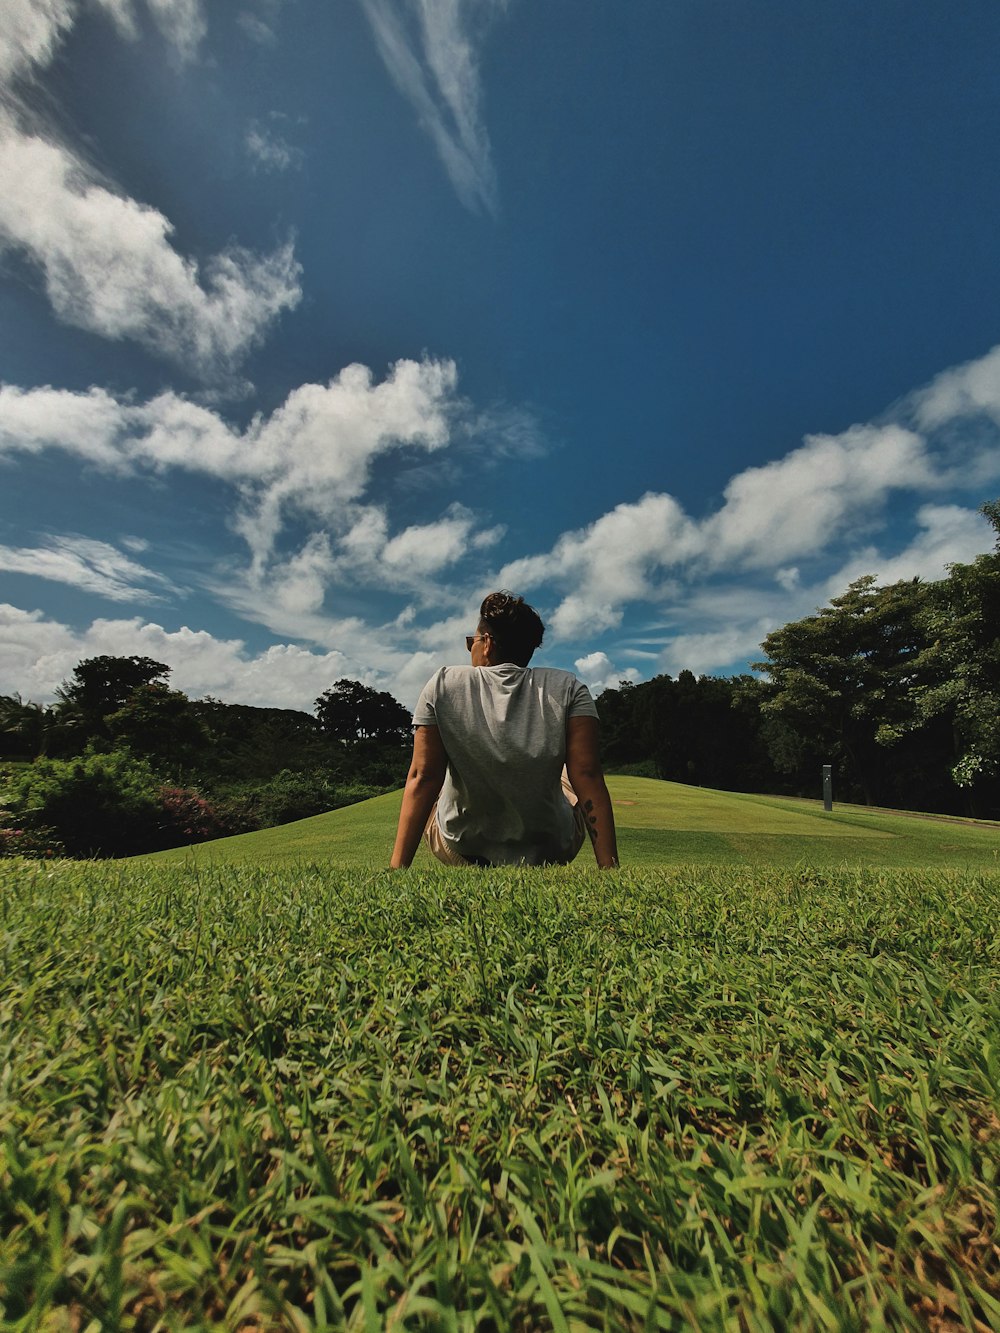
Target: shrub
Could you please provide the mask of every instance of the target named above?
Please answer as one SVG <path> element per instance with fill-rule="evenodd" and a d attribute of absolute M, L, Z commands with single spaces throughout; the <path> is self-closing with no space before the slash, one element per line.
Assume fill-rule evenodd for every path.
<path fill-rule="evenodd" d="M 162 818 L 162 833 L 161 846 L 168 847 L 209 840 L 223 835 L 227 830 L 214 807 L 210 802 L 193 790 L 174 787 L 162 787 L 158 793 Z"/>
<path fill-rule="evenodd" d="M 40 826 L 35 828 L 0 827 L 0 857 L 12 857 L 16 856 L 35 859 L 45 859 L 65 856 L 65 849 L 55 834 L 54 830 Z"/>
<path fill-rule="evenodd" d="M 82 757 L 69 760 L 41 759 L 10 779 L 6 798 L 14 823 L 40 837 L 43 829 L 52 829 L 70 856 L 124 856 L 172 844 L 164 843 L 164 820 L 159 784 L 149 765 L 120 750 L 102 755 L 89 749 Z"/>
<path fill-rule="evenodd" d="M 266 781 L 228 784 L 213 791 L 212 805 L 222 833 L 241 833 L 291 822 L 364 800 L 383 793 L 387 785 L 355 780 L 337 783 L 325 769 L 308 772 L 292 772 L 285 770 Z"/>
<path fill-rule="evenodd" d="M 337 803 L 337 789 L 323 771 L 301 773 L 285 770 L 265 781 L 229 784 L 215 795 L 215 803 L 219 819 L 228 832 L 239 833 L 277 825 L 308 817 L 334 808 Z"/>

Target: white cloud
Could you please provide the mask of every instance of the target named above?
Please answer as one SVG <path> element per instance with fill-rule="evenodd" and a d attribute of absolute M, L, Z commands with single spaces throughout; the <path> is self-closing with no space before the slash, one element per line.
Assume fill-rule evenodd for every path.
<path fill-rule="evenodd" d="M 569 638 L 581 634 L 592 634 L 620 623 L 623 603 L 653 596 L 652 575 L 667 564 L 681 564 L 699 552 L 698 529 L 670 495 L 648 493 L 634 504 L 622 504 L 581 531 L 563 535 L 549 554 L 513 561 L 500 571 L 498 583 L 515 588 L 532 587 L 548 582 L 571 583 L 575 589 L 563 599 L 551 620 L 555 636 Z"/>
<path fill-rule="evenodd" d="M 0 85 L 9 85 L 48 67 L 57 49 L 76 21 L 83 7 L 78 0 L 3 0 L 3 21 L 0 25 Z M 146 0 L 146 6 L 162 34 L 182 59 L 192 59 L 206 32 L 206 25 L 201 0 Z M 138 32 L 133 0 L 93 0 L 94 5 L 105 13 L 123 37 L 132 38 Z"/>
<path fill-rule="evenodd" d="M 500 581 L 515 586 L 535 586 L 551 581 L 567 590 L 551 619 L 554 635 L 569 639 L 619 625 L 626 602 L 663 599 L 672 590 L 664 581 L 667 572 L 684 570 L 688 581 L 738 567 L 744 571 L 773 570 L 775 579 L 790 590 L 800 573 L 789 561 L 820 560 L 829 546 L 877 523 L 892 491 L 935 492 L 944 488 L 948 476 L 921 436 L 898 425 L 854 426 L 837 436 L 811 436 L 782 459 L 738 473 L 726 486 L 723 503 L 716 513 L 697 521 L 688 516 L 671 495 L 650 493 L 634 503 L 622 504 L 582 530 L 563 535 L 548 554 L 513 561 L 500 572 Z"/>
<path fill-rule="evenodd" d="M 185 627 L 172 632 L 138 617 L 125 620 L 96 620 L 82 632 L 48 619 L 42 614 L 0 603 L 0 693 L 18 692 L 39 702 L 51 701 L 57 686 L 70 676 L 78 660 L 103 654 L 147 656 L 172 668 L 171 684 L 196 698 L 209 694 L 229 702 L 297 708 L 311 711 L 314 699 L 340 677 L 350 673 L 348 659 L 341 651 L 316 652 L 287 644 L 275 645 L 258 654 L 250 653 L 242 640 L 225 640 Z"/>
<path fill-rule="evenodd" d="M 459 651 L 412 650 L 412 644 L 399 644 L 390 626 L 376 630 L 352 621 L 342 621 L 338 629 L 343 645 L 316 650 L 285 642 L 252 653 L 242 639 L 225 639 L 185 626 L 173 631 L 138 617 L 126 619 L 98 619 L 80 630 L 47 618 L 43 613 L 0 603 L 0 694 L 19 693 L 38 702 L 49 702 L 80 660 L 99 655 L 144 655 L 171 667 L 171 684 L 194 698 L 211 695 L 227 702 L 312 710 L 314 700 L 337 679 L 349 677 L 388 691 L 410 708 L 422 687 L 440 664 L 458 661 Z"/>
<path fill-rule="evenodd" d="M 504 529 L 500 527 L 484 530 L 473 534 L 475 518 L 471 512 L 457 504 L 450 507 L 449 515 L 430 524 L 410 526 L 386 543 L 379 557 L 395 570 L 405 570 L 416 578 L 436 572 L 457 561 L 470 549 L 482 549 L 494 544 L 503 534 Z"/>
<path fill-rule="evenodd" d="M 918 423 L 923 430 L 932 430 L 957 418 L 982 414 L 1000 425 L 1000 345 L 982 357 L 942 372 L 924 389 L 913 395 L 912 400 Z"/>
<path fill-rule="evenodd" d="M 790 592 L 799 586 L 800 578 L 800 572 L 797 565 L 778 569 L 775 573 L 775 579 L 778 584 L 787 591 Z"/>
<path fill-rule="evenodd" d="M 262 169 L 276 171 L 284 171 L 301 165 L 303 158 L 301 150 L 293 146 L 276 130 L 258 121 L 253 121 L 250 126 L 245 137 L 245 145 L 253 161 Z"/>
<path fill-rule="evenodd" d="M 0 249 L 20 253 L 37 269 L 57 318 L 112 340 L 131 339 L 207 380 L 230 374 L 283 310 L 293 308 L 301 298 L 300 269 L 289 242 L 262 256 L 234 244 L 201 264 L 176 252 L 171 242 L 172 224 L 160 211 L 117 190 L 12 91 L 15 83 L 40 75 L 76 19 L 80 7 L 69 0 L 8 0 L 0 42 L 0 80 L 8 85 L 6 103 L 0 113 Z M 200 0 L 146 0 L 150 12 L 182 58 L 191 58 L 205 30 Z M 103 0 L 103 7 L 126 36 L 134 30 L 134 9 L 122 0 Z"/>
<path fill-rule="evenodd" d="M 676 635 L 665 647 L 659 655 L 658 666 L 660 671 L 674 676 L 687 669 L 696 675 L 720 673 L 760 656 L 760 644 L 766 634 L 783 622 L 762 619 L 735 626 Z"/>
<path fill-rule="evenodd" d="M 953 504 L 945 505 L 924 505 L 916 512 L 918 531 L 907 548 L 889 557 L 871 546 L 853 554 L 825 583 L 827 597 L 839 595 L 853 581 L 866 574 L 874 574 L 881 585 L 917 577 L 927 582 L 944 578 L 950 563 L 970 563 L 990 546 L 986 521 L 979 513 Z"/>
<path fill-rule="evenodd" d="M 634 668 L 618 669 L 604 651 L 596 651 L 575 660 L 576 674 L 585 682 L 595 696 L 607 689 L 617 689 L 624 680 L 634 684 L 640 680 L 640 673 Z"/>
<path fill-rule="evenodd" d="M 268 595 L 276 600 L 282 611 L 291 615 L 314 614 L 321 610 L 326 594 L 326 589 L 333 567 L 329 540 L 325 533 L 314 533 L 307 541 L 300 551 L 271 571 L 267 587 Z"/>
<path fill-rule="evenodd" d="M 781 594 L 771 587 L 732 582 L 695 587 L 671 609 L 673 624 L 688 627 L 678 632 L 641 640 L 646 644 L 661 643 L 656 662 L 657 669 L 674 674 L 685 668 L 698 673 L 718 673 L 741 669 L 741 663 L 761 657 L 760 644 L 768 633 L 786 623 L 813 614 L 832 597 L 843 593 L 850 582 L 866 574 L 874 574 L 881 585 L 917 577 L 929 581 L 944 578 L 950 563 L 971 561 L 989 545 L 986 523 L 980 514 L 959 506 L 928 504 L 916 510 L 917 533 L 903 548 L 891 553 L 870 545 L 857 550 L 831 574 L 822 577 L 808 587 L 797 582 Z"/>
<path fill-rule="evenodd" d="M 250 545 L 258 573 L 263 569 L 289 509 L 308 513 L 326 522 L 341 523 L 356 516 L 353 504 L 364 494 L 374 458 L 405 445 L 432 451 L 448 444 L 450 419 L 455 409 L 456 370 L 452 362 L 398 361 L 381 383 L 374 384 L 370 370 L 360 365 L 349 366 L 327 384 L 299 385 L 269 418 L 255 417 L 243 432 L 232 427 L 218 413 L 169 391 L 143 404 L 116 398 L 97 387 L 78 394 L 46 387 L 28 390 L 0 385 L 0 455 L 59 448 L 107 471 L 180 469 L 213 476 L 239 487 L 243 506 L 234 524 Z M 368 510 L 368 523 L 379 522 Z"/>
<path fill-rule="evenodd" d="M 891 491 L 934 489 L 939 483 L 921 437 L 897 425 L 853 427 L 837 436 L 808 436 L 803 445 L 781 459 L 737 474 L 726 487 L 723 507 L 700 526 L 704 558 L 712 567 L 727 567 L 738 561 L 748 568 L 770 568 L 793 559 L 817 554 L 826 542 L 879 509 Z"/>
<path fill-rule="evenodd" d="M 237 15 L 236 21 L 249 39 L 260 45 L 272 45 L 276 39 L 275 29 L 283 0 L 256 0 L 255 8 L 244 8 Z"/>
<path fill-rule="evenodd" d="M 418 38 L 408 31 L 406 5 L 400 0 L 361 0 L 373 31 L 379 52 L 396 86 L 416 109 L 422 128 L 428 133 L 462 202 L 472 210 L 496 211 L 496 183 L 487 134 L 480 115 L 481 92 L 476 52 L 463 20 L 505 7 L 502 0 L 413 0 Z"/>
<path fill-rule="evenodd" d="M 158 601 L 160 596 L 152 589 L 158 586 L 169 586 L 166 579 L 135 561 L 107 543 L 74 536 L 53 537 L 45 546 L 35 548 L 15 547 L 0 545 L 0 571 L 32 576 L 69 585 L 114 601 Z"/>
<path fill-rule="evenodd" d="M 7 115 L 0 117 L 0 176 L 7 184 L 0 196 L 0 246 L 26 254 L 42 273 L 47 295 L 58 318 L 111 339 L 132 339 L 208 378 L 231 371 L 283 310 L 293 307 L 300 300 L 299 269 L 290 243 L 263 257 L 235 246 L 211 259 L 202 267 L 178 254 L 170 244 L 171 224 L 158 210 L 116 193 L 96 181 L 86 164 L 63 146 L 32 133 L 22 133 Z"/>
<path fill-rule="evenodd" d="M 146 4 L 162 34 L 184 60 L 192 60 L 207 30 L 207 26 L 200 0 L 146 0 Z"/>
<path fill-rule="evenodd" d="M 28 72 L 33 66 L 48 66 L 64 34 L 73 26 L 78 6 L 71 0 L 4 0 L 3 21 L 0 25 L 0 82 L 5 83 Z"/>

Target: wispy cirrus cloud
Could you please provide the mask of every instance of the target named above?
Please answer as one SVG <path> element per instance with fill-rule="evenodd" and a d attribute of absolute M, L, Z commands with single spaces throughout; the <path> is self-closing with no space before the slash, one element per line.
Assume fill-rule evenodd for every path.
<path fill-rule="evenodd" d="M 131 339 L 208 381 L 231 374 L 281 313 L 301 299 L 300 270 L 290 241 L 263 256 L 235 244 L 201 264 L 180 254 L 172 244 L 173 225 L 159 209 L 129 197 L 104 176 L 23 98 L 24 89 L 41 78 L 75 21 L 81 7 L 70 0 L 10 0 L 0 37 L 0 244 L 0 248 L 23 256 L 39 275 L 56 317 L 108 339 Z M 205 32 L 200 0 L 146 0 L 149 11 L 182 58 L 192 58 Z M 103 0 L 103 7 L 126 37 L 135 27 L 135 9 L 127 0 Z"/>
<path fill-rule="evenodd" d="M 32 576 L 61 583 L 117 602 L 140 601 L 146 603 L 160 600 L 158 589 L 170 588 L 169 581 L 108 543 L 77 536 L 57 536 L 47 540 L 42 546 L 31 548 L 0 545 L 0 571 Z"/>
<path fill-rule="evenodd" d="M 482 116 L 482 95 L 477 54 L 469 26 L 506 7 L 505 0 L 361 0 L 382 59 L 397 88 L 415 108 L 422 128 L 430 137 L 463 204 L 471 210 L 497 213 L 497 186 L 489 139 Z"/>
<path fill-rule="evenodd" d="M 272 115 L 270 123 L 258 120 L 253 121 L 249 127 L 244 140 L 248 154 L 255 165 L 262 170 L 282 172 L 301 166 L 303 159 L 302 151 L 289 142 L 276 127 L 276 122 L 283 118 Z"/>

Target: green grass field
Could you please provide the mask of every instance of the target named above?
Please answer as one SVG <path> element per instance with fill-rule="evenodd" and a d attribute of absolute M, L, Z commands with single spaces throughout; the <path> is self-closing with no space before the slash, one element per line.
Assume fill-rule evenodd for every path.
<path fill-rule="evenodd" d="M 613 777 L 608 780 L 614 803 L 622 860 L 629 866 L 714 865 L 920 867 L 1000 869 L 1000 824 L 925 817 L 842 805 L 827 814 L 819 802 L 721 792 L 640 778 Z M 329 862 L 345 868 L 387 865 L 393 841 L 401 794 L 396 793 L 277 828 L 157 854 L 160 861 L 205 864 L 252 862 Z M 423 846 L 414 864 L 416 869 L 429 866 L 433 860 Z M 590 854 L 585 847 L 577 866 L 585 867 Z"/>
<path fill-rule="evenodd" d="M 320 1329 L 543 1330 L 1000 1329 L 1000 887 L 995 828 L 721 794 L 617 779 L 627 867 L 448 871 L 424 859 L 406 873 L 384 872 L 398 795 L 250 837 L 125 863 L 0 862 L 0 1330 Z"/>

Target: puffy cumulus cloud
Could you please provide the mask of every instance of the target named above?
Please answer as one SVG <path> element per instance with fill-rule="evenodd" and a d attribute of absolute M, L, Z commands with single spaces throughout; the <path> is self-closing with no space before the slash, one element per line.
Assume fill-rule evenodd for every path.
<path fill-rule="evenodd" d="M 289 242 L 264 255 L 234 245 L 201 264 L 178 253 L 171 243 L 172 225 L 158 209 L 129 197 L 106 180 L 27 105 L 17 90 L 27 81 L 39 77 L 75 20 L 81 6 L 68 0 L 9 0 L 0 34 L 0 81 L 4 95 L 0 126 L 0 250 L 21 253 L 39 273 L 56 317 L 109 339 L 129 339 L 209 380 L 231 374 L 282 311 L 294 307 L 301 298 L 300 270 Z M 205 30 L 200 0 L 145 0 L 155 20 L 182 57 L 192 56 Z M 103 7 L 126 35 L 134 30 L 135 8 L 124 0 L 103 0 Z"/>
<path fill-rule="evenodd" d="M 147 656 L 172 667 L 171 683 L 194 698 L 210 694 L 230 702 L 311 710 L 314 699 L 339 678 L 349 673 L 349 659 L 340 651 L 315 652 L 289 644 L 275 645 L 260 653 L 250 653 L 242 640 L 219 639 L 209 633 L 185 627 L 174 631 L 138 618 L 117 620 L 101 619 L 79 631 L 45 617 L 42 613 L 0 604 L 0 693 L 19 692 L 42 703 L 51 700 L 58 685 L 70 676 L 78 660 L 103 654 Z"/>
<path fill-rule="evenodd" d="M 146 656 L 170 666 L 172 685 L 194 698 L 211 695 L 230 703 L 296 708 L 311 712 L 314 700 L 338 679 L 349 677 L 388 691 L 411 708 L 424 684 L 439 666 L 460 660 L 463 652 L 450 641 L 445 648 L 415 648 L 413 635 L 404 643 L 391 625 L 375 629 L 347 619 L 334 626 L 330 636 L 340 641 L 320 648 L 308 648 L 289 642 L 275 643 L 263 651 L 252 652 L 242 639 L 221 639 L 208 632 L 187 627 L 171 630 L 142 618 L 96 620 L 79 630 L 47 617 L 44 613 L 0 603 L 0 694 L 18 693 L 42 703 L 53 700 L 57 686 L 70 676 L 78 661 L 98 655 Z"/>
<path fill-rule="evenodd" d="M 325 385 L 309 384 L 298 387 L 269 418 L 255 417 L 244 431 L 235 429 L 213 410 L 168 391 L 143 404 L 116 398 L 100 388 L 77 394 L 50 388 L 24 390 L 11 386 L 0 387 L 0 455 L 58 449 L 110 471 L 179 469 L 213 476 L 239 487 L 243 505 L 233 524 L 250 545 L 258 572 L 264 567 L 288 509 L 299 509 L 327 521 L 343 521 L 366 488 L 373 458 L 406 444 L 431 451 L 447 445 L 457 379 L 453 362 L 398 361 L 383 381 L 375 384 L 367 367 L 351 365 Z M 372 535 L 380 522 L 376 510 L 362 513 Z M 357 532 L 351 540 L 359 550 L 364 538 Z"/>
<path fill-rule="evenodd" d="M 326 588 L 333 569 L 333 561 L 328 537 L 323 533 L 316 533 L 310 537 L 300 551 L 271 571 L 268 586 L 269 595 L 276 599 L 282 610 L 293 615 L 317 613 L 322 608 L 326 593 Z"/>
<path fill-rule="evenodd" d="M 658 660 L 658 667 L 661 672 L 675 676 L 685 669 L 697 675 L 727 673 L 732 669 L 741 670 L 745 661 L 760 656 L 760 643 L 767 634 L 784 620 L 775 622 L 767 618 L 748 619 L 742 623 L 717 629 L 677 634 L 663 647 Z"/>
<path fill-rule="evenodd" d="M 800 579 L 800 572 L 798 566 L 790 566 L 776 570 L 774 576 L 777 583 L 788 592 L 792 591 L 799 585 Z"/>
<path fill-rule="evenodd" d="M 917 424 L 929 432 L 961 417 L 984 415 L 1000 426 L 1000 345 L 982 357 L 942 372 L 925 388 L 913 395 L 911 400 Z"/>
<path fill-rule="evenodd" d="M 168 586 L 167 580 L 105 542 L 70 536 L 53 537 L 42 547 L 32 548 L 0 546 L 0 571 L 22 574 L 62 583 L 116 601 L 156 601 L 160 598 L 154 588 Z"/>
<path fill-rule="evenodd" d="M 446 516 L 429 524 L 410 526 L 386 543 L 381 553 L 381 559 L 395 570 L 405 570 L 417 577 L 437 572 L 460 559 L 470 549 L 483 549 L 496 543 L 502 537 L 504 528 L 496 527 L 474 532 L 475 516 L 462 506 L 455 503 Z"/>
<path fill-rule="evenodd" d="M 593 694 L 597 695 L 607 689 L 617 689 L 623 681 L 635 684 L 640 678 L 640 673 L 634 668 L 618 669 L 604 651 L 596 651 L 577 659 L 574 663 L 577 675 L 587 684 Z"/>
<path fill-rule="evenodd" d="M 767 571 L 789 592 L 800 577 L 798 562 L 820 561 L 831 548 L 878 522 L 892 492 L 939 492 L 952 482 L 950 466 L 931 451 L 925 438 L 900 424 L 854 426 L 837 436 L 811 436 L 783 458 L 739 473 L 728 482 L 720 509 L 700 521 L 690 518 L 671 495 L 650 493 L 635 503 L 621 504 L 583 530 L 563 535 L 548 554 L 516 560 L 501 570 L 500 580 L 518 587 L 553 583 L 565 592 L 551 620 L 556 637 L 567 639 L 619 625 L 625 604 L 641 600 L 662 601 L 671 590 L 665 579 L 669 571 L 681 571 L 692 584 L 728 570 Z"/>
<path fill-rule="evenodd" d="M 932 489 L 940 484 L 921 436 L 898 425 L 877 426 L 855 426 L 837 436 L 812 436 L 782 459 L 740 473 L 725 487 L 723 507 L 701 525 L 700 536 L 704 558 L 711 567 L 726 567 L 738 560 L 747 568 L 767 568 L 815 553 L 825 542 L 881 507 L 890 491 Z"/>
<path fill-rule="evenodd" d="M 500 584 L 520 588 L 551 582 L 577 585 L 558 606 L 551 620 L 556 637 L 569 638 L 579 634 L 597 632 L 620 624 L 623 603 L 655 595 L 651 576 L 668 564 L 681 564 L 700 552 L 698 526 L 684 514 L 676 500 L 669 495 L 648 493 L 634 504 L 622 504 L 581 531 L 563 535 L 549 555 L 529 557 L 509 563 L 499 573 Z"/>
<path fill-rule="evenodd" d="M 40 453 L 47 449 L 58 448 L 109 471 L 127 471 L 129 462 L 123 438 L 127 429 L 128 404 L 120 402 L 104 390 L 94 387 L 84 392 L 60 390 L 48 386 L 27 390 L 0 384 L 0 456 L 18 453 Z"/>
<path fill-rule="evenodd" d="M 481 115 L 481 90 L 476 49 L 466 27 L 465 17 L 481 19 L 505 7 L 504 0 L 416 0 L 411 7 L 399 0 L 362 0 L 380 55 L 395 85 L 416 109 L 422 128 L 430 135 L 452 183 L 464 205 L 474 211 L 496 212 L 496 183 L 488 137 Z M 415 31 L 410 24 L 411 11 L 415 21 Z"/>
<path fill-rule="evenodd" d="M 881 585 L 916 577 L 930 581 L 945 577 L 949 564 L 970 561 L 991 545 L 987 524 L 979 513 L 954 505 L 926 504 L 917 509 L 915 535 L 903 546 L 891 551 L 868 544 L 852 553 L 832 574 L 820 576 L 808 585 L 798 581 L 785 589 L 728 581 L 693 588 L 672 610 L 672 623 L 685 628 L 642 641 L 660 644 L 655 669 L 673 674 L 685 668 L 698 673 L 727 673 L 743 669 L 742 664 L 761 657 L 760 644 L 768 633 L 791 620 L 810 615 L 862 575 L 874 574 Z"/>
<path fill-rule="evenodd" d="M 981 513 L 953 504 L 920 506 L 916 515 L 917 531 L 911 542 L 901 551 L 888 555 L 871 545 L 853 554 L 825 583 L 826 597 L 835 596 L 844 591 L 849 583 L 866 574 L 874 574 L 881 585 L 917 577 L 928 582 L 945 577 L 949 564 L 969 563 L 991 546 L 988 526 Z"/>

